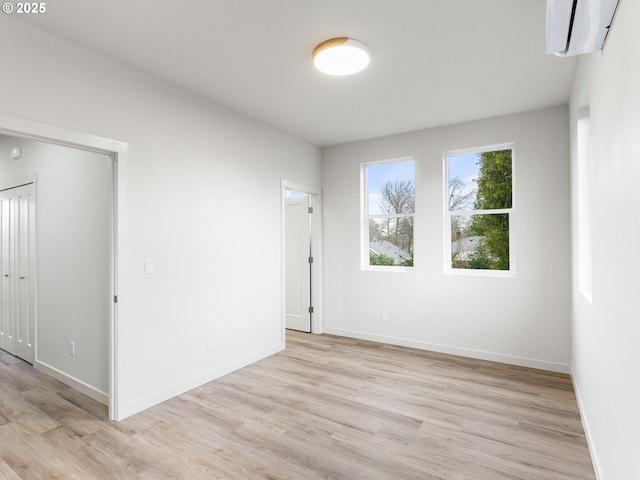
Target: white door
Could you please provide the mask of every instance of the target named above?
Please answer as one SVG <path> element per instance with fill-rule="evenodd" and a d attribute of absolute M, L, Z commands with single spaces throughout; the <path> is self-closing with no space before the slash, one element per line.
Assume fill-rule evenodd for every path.
<path fill-rule="evenodd" d="M 309 195 L 285 198 L 285 328 L 309 332 L 311 331 L 311 248 Z"/>
<path fill-rule="evenodd" d="M 35 361 L 35 290 L 33 281 L 35 273 L 35 206 L 34 185 L 30 184 L 0 192 L 0 264 L 2 287 L 0 291 L 0 348 L 31 363 Z"/>
<path fill-rule="evenodd" d="M 7 351 L 12 354 L 15 354 L 15 338 L 13 316 L 14 299 L 13 290 L 13 280 L 12 276 L 14 255 L 12 253 L 13 242 L 11 237 L 13 221 L 13 206 L 14 200 L 12 196 L 8 195 L 7 191 L 0 191 L 0 279 L 1 283 L 0 294 L 0 348 Z"/>

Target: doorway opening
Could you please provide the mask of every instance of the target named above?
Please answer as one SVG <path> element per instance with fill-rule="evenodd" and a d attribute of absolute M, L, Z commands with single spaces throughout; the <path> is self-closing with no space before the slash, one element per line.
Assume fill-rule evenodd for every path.
<path fill-rule="evenodd" d="M 285 340 L 285 330 L 290 329 L 313 333 L 323 333 L 322 314 L 322 249 L 321 192 L 320 188 L 283 180 L 282 185 L 282 226 L 283 322 L 282 326 L 283 344 Z"/>
<path fill-rule="evenodd" d="M 284 222 L 285 226 L 285 327 L 290 330 L 295 330 L 311 333 L 311 319 L 313 315 L 314 308 L 311 301 L 313 286 L 312 278 L 314 249 L 311 240 L 312 227 L 311 222 L 313 212 L 310 202 L 310 197 L 307 193 L 286 189 Z"/>
<path fill-rule="evenodd" d="M 30 144 L 41 144 L 53 147 L 69 147 L 69 151 L 104 157 L 104 168 L 108 170 L 108 175 L 104 177 L 104 191 L 107 198 L 102 200 L 105 207 L 103 211 L 101 232 L 105 266 L 101 280 L 102 289 L 100 295 L 100 301 L 104 310 L 103 321 L 100 328 L 104 329 L 100 367 L 106 375 L 105 386 L 97 389 L 70 375 L 65 374 L 65 359 L 48 370 L 46 362 L 39 361 L 39 357 L 44 356 L 44 351 L 39 354 L 38 332 L 39 328 L 38 315 L 35 322 L 36 344 L 34 366 L 95 399 L 108 405 L 108 415 L 111 420 L 119 420 L 118 369 L 118 271 L 123 267 L 122 248 L 123 231 L 120 227 L 124 217 L 125 206 L 124 187 L 127 145 L 122 142 L 79 132 L 9 115 L 0 114 L 0 134 L 9 137 L 13 140 Z M 64 338 L 65 352 L 68 356 L 67 361 L 76 354 L 76 345 Z M 56 282 L 56 270 L 49 268 L 38 272 L 41 276 L 44 272 L 52 277 L 51 284 Z M 76 179 L 76 185 L 71 189 L 64 187 L 69 195 L 73 195 L 82 179 Z M 52 247 L 52 251 L 66 248 L 63 241 Z M 74 292 L 67 291 L 66 302 L 74 301 Z M 52 297 L 53 301 L 64 302 L 65 298 Z M 58 283 L 64 284 L 65 278 L 57 278 Z M 36 197 L 40 188 L 36 180 Z M 36 280 L 44 283 L 43 277 Z M 84 225 L 88 229 L 94 225 Z M 60 218 L 65 219 L 63 212 Z M 47 182 L 50 188 L 52 182 Z"/>

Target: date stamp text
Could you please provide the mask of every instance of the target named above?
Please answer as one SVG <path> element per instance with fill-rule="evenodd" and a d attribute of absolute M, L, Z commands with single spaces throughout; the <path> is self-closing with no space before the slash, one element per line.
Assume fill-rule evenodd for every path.
<path fill-rule="evenodd" d="M 46 13 L 46 3 L 42 2 L 24 3 L 20 2 L 14 3 L 6 2 L 2 4 L 2 11 L 7 14 L 42 14 Z"/>

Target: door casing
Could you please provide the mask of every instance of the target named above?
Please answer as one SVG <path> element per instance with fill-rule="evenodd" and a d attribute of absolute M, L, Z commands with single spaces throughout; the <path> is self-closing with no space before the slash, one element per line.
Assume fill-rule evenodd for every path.
<path fill-rule="evenodd" d="M 126 170 L 128 145 L 124 142 L 51 125 L 33 120 L 0 113 L 0 134 L 21 138 L 25 138 L 108 155 L 112 160 L 112 203 L 110 223 L 111 227 L 110 270 L 109 293 L 111 298 L 109 316 L 109 387 L 108 414 L 110 420 L 118 420 L 126 416 L 121 400 L 119 385 L 120 358 L 118 354 L 119 339 L 118 322 L 124 318 L 126 313 L 125 306 L 118 298 L 118 294 L 126 290 L 126 278 L 118 273 L 123 272 L 126 265 L 125 233 L 126 217 Z"/>
<path fill-rule="evenodd" d="M 287 180 L 281 180 L 281 244 L 282 250 L 281 254 L 282 264 L 282 343 L 286 344 L 285 331 L 285 293 L 286 289 L 285 266 L 285 199 L 287 190 L 293 190 L 308 194 L 311 207 L 313 211 L 311 218 L 311 241 L 313 253 L 312 284 L 311 304 L 314 309 L 311 319 L 311 333 L 318 334 L 323 333 L 323 271 L 322 226 L 322 193 L 321 188 Z"/>

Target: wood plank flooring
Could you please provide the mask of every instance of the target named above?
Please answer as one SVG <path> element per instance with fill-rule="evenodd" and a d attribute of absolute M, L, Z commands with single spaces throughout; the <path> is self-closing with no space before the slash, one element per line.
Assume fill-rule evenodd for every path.
<path fill-rule="evenodd" d="M 595 480 L 570 378 L 559 374 L 326 335 L 321 336 L 287 332 L 287 350 L 117 423 L 107 421 L 105 407 L 0 350 L 0 479 L 230 479 L 461 480 Z"/>

